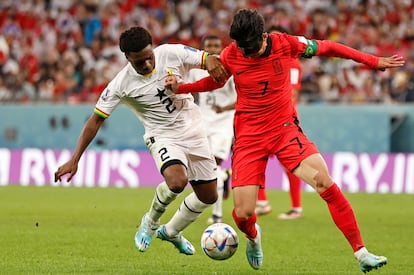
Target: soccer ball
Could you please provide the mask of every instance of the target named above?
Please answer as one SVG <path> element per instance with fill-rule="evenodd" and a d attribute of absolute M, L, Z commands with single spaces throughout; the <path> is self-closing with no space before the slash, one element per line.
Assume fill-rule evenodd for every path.
<path fill-rule="evenodd" d="M 212 259 L 217 260 L 225 260 L 229 258 L 234 255 L 237 250 L 238 246 L 238 236 L 236 232 L 230 225 L 223 223 L 214 223 L 206 228 L 203 233 L 201 239 L 201 245 L 202 249 L 206 255 Z"/>

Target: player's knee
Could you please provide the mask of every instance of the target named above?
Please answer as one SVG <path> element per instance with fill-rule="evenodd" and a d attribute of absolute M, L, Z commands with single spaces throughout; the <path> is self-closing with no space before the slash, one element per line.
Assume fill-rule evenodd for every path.
<path fill-rule="evenodd" d="M 216 202 L 218 198 L 218 194 L 216 188 L 212 188 L 211 190 L 208 190 L 208 192 L 202 192 L 197 194 L 199 200 L 206 204 L 211 204 L 211 205 L 215 203 Z"/>
<path fill-rule="evenodd" d="M 217 200 L 218 199 L 217 186 L 216 180 L 207 180 L 209 181 L 201 180 L 194 180 L 189 182 L 192 184 L 193 189 L 200 201 L 206 204 L 214 204 Z"/>
<path fill-rule="evenodd" d="M 166 179 L 167 184 L 170 190 L 175 193 L 181 193 L 184 189 L 186 186 L 188 182 L 188 178 L 185 176 L 177 176 L 175 177 L 170 179 Z"/>
<path fill-rule="evenodd" d="M 241 219 L 248 219 L 254 215 L 254 208 L 252 209 L 247 208 L 243 207 L 235 207 L 234 210 L 237 217 Z"/>
<path fill-rule="evenodd" d="M 319 171 L 314 177 L 314 179 L 316 183 L 316 190 L 319 194 L 320 193 L 324 191 L 330 186 L 331 186 L 333 182 L 329 175 L 326 173 Z"/>
<path fill-rule="evenodd" d="M 199 200 L 203 202 L 203 203 L 212 205 L 213 204 L 217 201 L 218 198 L 217 193 L 212 193 L 210 194 L 206 194 L 202 196 L 200 196 Z"/>

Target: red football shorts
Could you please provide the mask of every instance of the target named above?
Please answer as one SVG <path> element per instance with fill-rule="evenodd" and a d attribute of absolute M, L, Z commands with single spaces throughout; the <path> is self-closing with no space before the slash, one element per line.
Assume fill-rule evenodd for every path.
<path fill-rule="evenodd" d="M 292 120 L 277 129 L 279 131 L 271 131 L 264 133 L 254 135 L 250 134 L 244 135 L 240 133 L 236 135 L 235 143 L 233 148 L 232 165 L 232 187 L 248 185 L 260 185 L 260 188 L 264 188 L 265 182 L 265 172 L 269 156 L 275 155 L 279 161 L 288 171 L 292 171 L 299 166 L 300 162 L 309 156 L 319 152 L 315 144 L 308 139 L 304 134 L 301 128 Z"/>

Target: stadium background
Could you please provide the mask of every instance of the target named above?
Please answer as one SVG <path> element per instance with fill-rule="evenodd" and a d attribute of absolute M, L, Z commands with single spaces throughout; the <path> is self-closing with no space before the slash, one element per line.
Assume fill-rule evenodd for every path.
<path fill-rule="evenodd" d="M 204 1 L 133 1 L 52 1 L 15 0 L 1 2 L 0 9 L 0 184 L 47 185 L 52 184 L 52 173 L 68 150 L 74 148 L 79 133 L 102 89 L 126 62 L 117 45 L 119 34 L 131 25 L 140 25 L 150 30 L 156 44 L 181 42 L 198 48 L 203 35 L 214 33 L 223 38 L 224 45 L 229 43 L 228 30 L 233 13 L 242 7 L 257 8 L 265 17 L 267 26 L 282 25 L 292 33 L 318 39 L 331 39 L 377 55 L 400 54 L 406 58 L 404 68 L 379 72 L 370 70 L 353 62 L 338 59 L 316 58 L 302 60 L 303 76 L 298 107 L 303 127 L 328 159 L 352 158 L 342 166 L 342 177 L 336 181 L 346 183 L 345 175 L 352 163 L 356 163 L 355 181 L 343 186 L 352 191 L 414 193 L 414 138 L 414 23 L 413 1 L 232 1 L 228 0 Z M 95 159 L 88 158 L 87 170 L 92 170 L 91 174 L 80 177 L 75 186 L 101 186 L 114 185 L 135 187 L 159 181 L 149 159 L 142 140 L 143 128 L 129 111 L 122 107 L 110 117 L 90 148 L 97 152 Z M 133 164 L 128 163 L 126 167 L 135 167 L 141 180 L 108 175 L 106 180 L 96 176 L 102 172 L 97 167 L 104 161 L 98 162 L 108 151 L 112 152 L 111 162 L 117 163 L 118 155 L 133 151 L 139 155 Z M 287 189 L 283 173 L 278 166 L 269 187 Z M 365 166 L 378 173 L 374 189 L 363 182 Z M 114 165 L 110 168 L 120 175 L 122 167 Z M 363 166 L 366 153 L 370 157 L 367 165 Z M 53 160 L 46 165 L 51 150 Z"/>

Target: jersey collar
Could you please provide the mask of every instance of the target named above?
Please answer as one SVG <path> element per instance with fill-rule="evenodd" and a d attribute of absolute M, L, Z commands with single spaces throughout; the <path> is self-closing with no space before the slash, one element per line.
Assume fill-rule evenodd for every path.
<path fill-rule="evenodd" d="M 267 38 L 267 46 L 265 52 L 259 57 L 268 57 L 270 55 L 272 47 L 272 40 L 269 35 Z"/>

